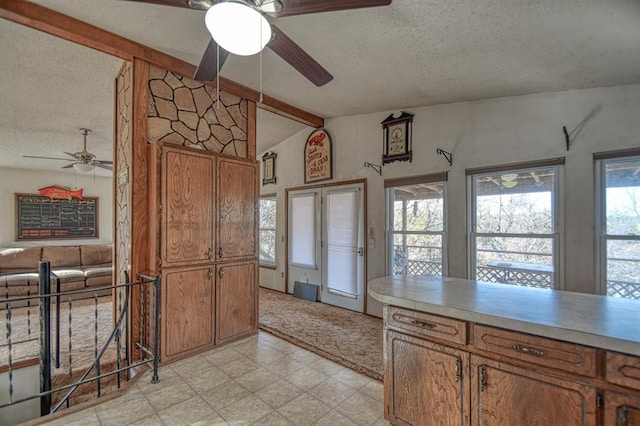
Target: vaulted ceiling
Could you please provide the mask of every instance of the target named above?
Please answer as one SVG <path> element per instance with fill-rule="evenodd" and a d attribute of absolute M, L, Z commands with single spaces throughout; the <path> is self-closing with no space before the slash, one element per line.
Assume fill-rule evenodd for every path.
<path fill-rule="evenodd" d="M 636 0 L 514 0 L 394 0 L 390 6 L 269 19 L 334 75 L 333 81 L 318 89 L 267 48 L 262 55 L 262 87 L 266 94 L 325 118 L 479 99 L 582 88 L 640 83 L 640 2 Z M 88 138 L 89 150 L 108 160 L 112 155 L 113 79 L 123 61 L 4 20 L 0 20 L 0 69 L 3 107 L 0 112 L 0 167 L 59 168 L 60 163 L 22 159 L 21 155 L 50 155 L 81 150 L 82 139 L 78 127 L 90 127 L 96 132 Z M 149 46 L 196 65 L 210 38 L 204 25 L 204 12 L 121 0 L 37 0 L 39 4 Z M 258 117 L 258 153 L 306 126 L 261 111 Z M 250 57 L 231 56 L 223 67 L 222 76 L 257 90 L 260 85 L 260 59 L 258 55 Z"/>

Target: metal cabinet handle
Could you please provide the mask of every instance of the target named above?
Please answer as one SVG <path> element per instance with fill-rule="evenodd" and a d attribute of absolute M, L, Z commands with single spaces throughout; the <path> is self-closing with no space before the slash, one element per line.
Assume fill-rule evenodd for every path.
<path fill-rule="evenodd" d="M 480 387 L 480 391 L 483 392 L 485 391 L 487 384 L 486 385 L 485 366 L 481 364 L 478 368 L 479 372 Z"/>
<path fill-rule="evenodd" d="M 211 269 L 210 268 L 208 273 L 209 277 L 209 279 L 210 281 L 213 277 L 213 270 Z"/>
<path fill-rule="evenodd" d="M 211 248 L 209 248 L 207 253 L 210 260 L 211 259 L 213 258 L 213 249 Z"/>
<path fill-rule="evenodd" d="M 459 383 L 461 382 L 462 378 L 462 361 L 460 357 L 456 358 L 456 382 Z"/>
<path fill-rule="evenodd" d="M 218 254 L 219 258 L 223 258 L 224 252 L 222 247 L 219 247 Z"/>
<path fill-rule="evenodd" d="M 410 321 L 411 324 L 422 328 L 431 329 L 435 329 L 437 326 L 434 324 L 414 319 Z"/>
<path fill-rule="evenodd" d="M 546 355 L 546 352 L 543 350 L 535 348 L 524 346 L 517 344 L 515 344 L 511 347 L 515 350 L 517 350 L 525 353 L 530 354 L 537 356 L 542 357 Z"/>
<path fill-rule="evenodd" d="M 222 279 L 224 275 L 224 268 L 221 267 L 218 272 L 219 278 Z"/>

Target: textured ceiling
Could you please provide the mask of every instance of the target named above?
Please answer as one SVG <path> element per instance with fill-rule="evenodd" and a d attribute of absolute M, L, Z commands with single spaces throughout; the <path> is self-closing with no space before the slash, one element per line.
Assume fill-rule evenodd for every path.
<path fill-rule="evenodd" d="M 312 85 L 267 48 L 263 55 L 263 88 L 265 93 L 324 117 L 330 117 L 410 108 L 417 106 L 590 87 L 640 83 L 640 0 L 473 0 L 394 0 L 390 6 L 274 19 L 278 26 L 334 75 L 334 80 L 320 89 Z M 97 131 L 89 139 L 89 150 L 108 159 L 111 155 L 113 112 L 112 83 L 121 61 L 5 21 L 0 21 L 0 42 L 3 106 L 0 116 L 0 167 L 22 163 L 5 159 L 18 152 L 52 155 L 61 150 L 79 151 L 82 141 L 77 127 L 89 127 Z M 36 2 L 197 65 L 208 41 L 203 12 L 117 0 L 40 0 Z M 258 152 L 305 127 L 263 112 L 258 115 Z M 229 57 L 221 75 L 258 90 L 259 86 L 259 57 Z"/>

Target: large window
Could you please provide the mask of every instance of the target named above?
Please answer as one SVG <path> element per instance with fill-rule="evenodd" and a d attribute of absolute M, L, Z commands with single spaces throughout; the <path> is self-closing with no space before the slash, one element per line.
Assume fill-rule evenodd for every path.
<path fill-rule="evenodd" d="M 482 281 L 543 288 L 559 288 L 558 276 L 560 235 L 560 215 L 558 191 L 562 159 L 534 166 L 497 167 L 492 169 L 467 171 L 470 188 L 470 237 L 470 278 Z"/>
<path fill-rule="evenodd" d="M 259 235 L 259 262 L 261 265 L 275 267 L 276 261 L 275 257 L 276 255 L 276 199 L 275 194 L 271 196 L 264 196 L 260 198 L 260 212 Z"/>
<path fill-rule="evenodd" d="M 446 275 L 446 252 L 445 245 L 446 237 L 445 204 L 446 174 L 430 175 L 384 181 L 387 190 L 388 244 L 388 270 L 391 275 Z"/>
<path fill-rule="evenodd" d="M 611 296 L 635 299 L 640 299 L 640 156 L 605 159 L 597 161 L 599 180 L 599 199 L 600 203 L 599 226 L 599 259 L 601 293 Z"/>

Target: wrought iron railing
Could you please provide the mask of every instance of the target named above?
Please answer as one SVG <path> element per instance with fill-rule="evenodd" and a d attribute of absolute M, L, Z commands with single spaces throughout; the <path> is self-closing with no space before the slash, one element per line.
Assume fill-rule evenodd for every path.
<path fill-rule="evenodd" d="M 119 389 L 122 385 L 122 380 L 128 380 L 133 369 L 150 363 L 153 369 L 152 382 L 158 382 L 158 340 L 159 278 L 139 275 L 136 282 L 128 282 L 111 287 L 113 296 L 108 297 L 108 303 L 101 303 L 96 289 L 59 292 L 59 280 L 50 270 L 49 262 L 40 262 L 38 278 L 38 292 L 19 297 L 8 297 L 8 281 L 0 276 L 0 285 L 5 286 L 5 296 L 0 302 L 4 308 L 0 313 L 0 319 L 4 318 L 6 333 L 0 341 L 0 367 L 7 373 L 6 388 L 0 391 L 8 395 L 8 401 L 0 401 L 0 414 L 3 408 L 40 398 L 40 415 L 52 414 L 65 406 L 70 406 L 75 392 L 82 386 L 95 388 L 95 396 L 102 396 L 105 390 L 103 384 Z M 24 349 L 23 345 L 30 345 L 26 350 L 22 350 L 23 358 L 32 358 L 36 351 L 39 358 L 40 368 L 39 380 L 40 392 L 25 396 L 14 397 L 14 374 L 24 361 L 16 359 L 14 352 Z M 131 295 L 134 291 L 140 297 L 139 321 L 130 321 L 131 305 Z M 113 320 L 114 328 L 99 339 L 98 327 L 105 321 Z M 74 336 L 78 331 L 78 326 L 86 332 L 88 327 L 92 327 L 93 335 L 80 342 Z M 73 323 L 74 316 L 81 308 L 84 316 L 79 324 Z M 133 351 L 130 345 L 130 335 L 140 336 Z M 61 328 L 62 315 L 67 315 L 67 331 Z M 64 360 L 68 372 L 62 372 L 61 365 Z M 61 343 L 61 332 L 67 342 L 66 346 Z M 56 283 L 55 292 L 51 291 L 51 281 Z M 91 361 L 74 361 L 75 357 Z M 136 333 L 132 328 L 132 323 L 136 324 Z M 39 313 L 33 312 L 37 305 Z M 87 299 L 79 303 L 78 298 Z"/>

